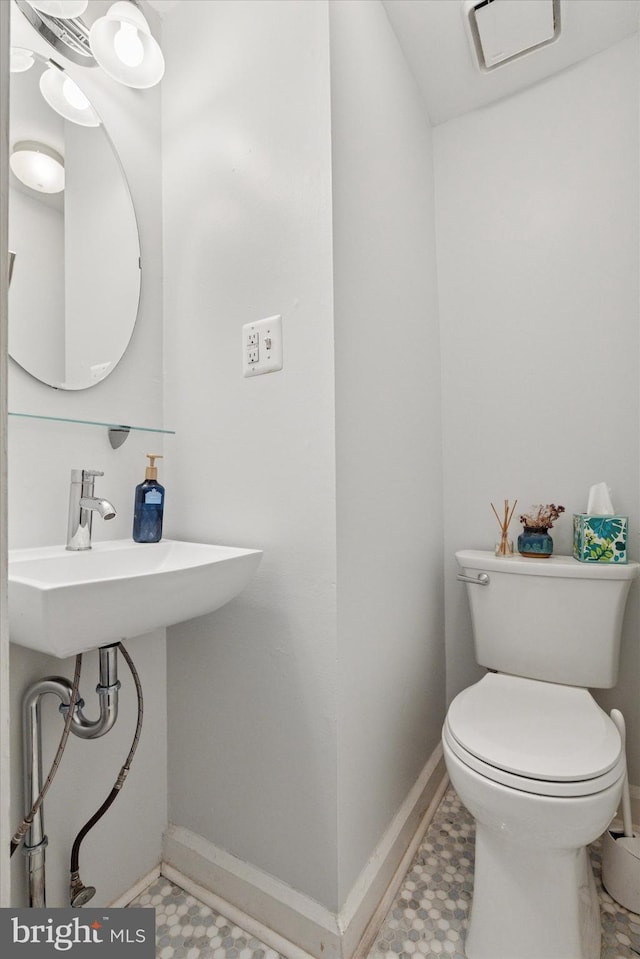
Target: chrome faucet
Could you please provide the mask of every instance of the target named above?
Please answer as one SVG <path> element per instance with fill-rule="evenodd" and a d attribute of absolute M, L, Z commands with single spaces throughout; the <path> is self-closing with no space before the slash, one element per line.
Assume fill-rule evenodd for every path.
<path fill-rule="evenodd" d="M 81 469 L 72 469 L 71 474 L 67 539 L 66 550 L 91 550 L 91 533 L 93 512 L 98 511 L 104 520 L 114 519 L 117 511 L 108 500 L 94 497 L 94 485 L 95 477 L 105 475 L 101 471 Z"/>

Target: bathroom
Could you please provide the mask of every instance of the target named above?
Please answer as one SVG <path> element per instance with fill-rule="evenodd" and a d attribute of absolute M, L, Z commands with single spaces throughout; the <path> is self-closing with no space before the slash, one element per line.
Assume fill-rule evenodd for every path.
<path fill-rule="evenodd" d="M 134 336 L 116 370 L 89 390 L 54 392 L 8 360 L 8 411 L 171 429 L 167 435 L 134 432 L 114 451 L 103 428 L 8 416 L 8 546 L 54 545 L 64 539 L 70 468 L 100 469 L 99 489 L 118 509 L 111 523 L 94 522 L 94 540 L 130 537 L 134 488 L 143 476 L 146 453 L 161 453 L 160 480 L 166 486 L 165 537 L 263 549 L 259 572 L 239 597 L 213 614 L 129 641 L 145 694 L 144 734 L 123 794 L 83 845 L 82 876 L 97 887 L 96 905 L 118 903 L 166 861 L 230 899 L 235 893 L 262 922 L 275 921 L 313 955 L 348 955 L 442 778 L 441 729 L 447 702 L 478 677 L 464 588 L 455 580 L 455 550 L 492 547 L 497 532 L 490 502 L 563 502 L 568 512 L 553 529 L 556 552 L 571 552 L 570 513 L 584 510 L 589 485 L 606 479 L 618 511 L 631 517 L 630 556 L 640 558 L 638 243 L 638 4 L 633 0 L 571 0 L 562 4 L 568 35 L 573 22 L 584 45 L 562 69 L 553 65 L 564 40 L 502 69 L 520 79 L 490 104 L 456 90 L 467 72 L 473 92 L 501 79 L 480 74 L 472 62 L 457 0 L 425 0 L 428 30 L 418 33 L 405 0 L 242 0 L 182 0 L 142 5 L 167 60 L 163 84 L 143 93 L 113 83 L 98 72 L 67 66 L 102 116 L 128 179 L 140 233 L 142 292 Z M 48 903 L 66 904 L 69 848 L 77 831 L 102 802 L 128 749 L 135 721 L 135 690 L 122 668 L 121 717 L 111 734 L 92 743 L 73 739 L 46 803 Z M 2 835 L 10 835 L 21 810 L 20 702 L 28 684 L 49 673 L 71 675 L 74 666 L 7 643 L 1 702 L 9 721 L 11 817 L 4 769 Z M 640 799 L 639 613 L 636 586 L 627 606 L 619 684 L 597 698 L 626 716 L 632 798 Z M 269 376 L 242 377 L 241 329 L 248 321 L 282 315 L 284 366 Z M 2 903 L 22 904 L 26 897 L 22 864 L 1 862 Z M 52 755 L 61 730 L 55 702 L 44 704 L 45 755 Z M 433 96 L 419 86 L 406 58 L 432 62 Z M 97 675 L 95 653 L 83 665 L 88 710 Z"/>

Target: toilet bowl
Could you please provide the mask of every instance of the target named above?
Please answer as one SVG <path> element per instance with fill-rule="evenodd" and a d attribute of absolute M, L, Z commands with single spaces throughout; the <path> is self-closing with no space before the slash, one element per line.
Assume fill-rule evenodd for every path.
<path fill-rule="evenodd" d="M 498 558 L 488 552 L 466 550 L 455 554 L 470 602 L 477 662 L 490 671 L 477 683 L 461 691 L 449 706 L 442 734 L 444 757 L 452 784 L 476 823 L 474 886 L 466 944 L 467 959 L 599 959 L 601 938 L 599 903 L 586 847 L 606 830 L 616 812 L 622 790 L 625 762 L 620 736 L 612 720 L 594 701 L 588 687 L 611 687 L 616 683 L 623 614 L 630 583 L 638 575 L 638 564 L 592 568 L 567 556 L 548 559 Z M 521 614 L 534 608 L 542 614 L 535 619 Z"/>
<path fill-rule="evenodd" d="M 614 815 L 621 795 L 625 761 L 615 726 L 586 690 L 490 672 L 478 684 L 463 691 L 451 704 L 443 730 L 443 748 L 450 779 L 459 796 L 476 821 L 476 853 L 473 901 L 466 950 L 468 959 L 600 959 L 600 919 L 598 899 L 585 847 L 604 832 Z"/>

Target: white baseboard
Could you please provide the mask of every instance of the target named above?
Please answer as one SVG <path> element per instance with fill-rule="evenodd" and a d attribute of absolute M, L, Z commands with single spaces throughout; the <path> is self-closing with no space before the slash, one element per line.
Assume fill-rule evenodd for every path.
<path fill-rule="evenodd" d="M 315 959 L 311 955 L 278 934 L 249 915 L 192 880 L 165 862 L 162 866 L 162 875 L 201 902 L 210 907 L 225 918 L 262 942 L 269 947 L 288 959 Z"/>
<path fill-rule="evenodd" d="M 249 863 L 237 859 L 200 836 L 186 829 L 170 824 L 164 837 L 162 873 L 170 879 L 169 868 L 174 869 L 237 910 L 312 955 L 329 959 L 340 959 L 340 934 L 336 917 L 328 910 L 315 901 Z"/>
<path fill-rule="evenodd" d="M 448 784 L 441 744 L 439 744 L 353 887 L 340 913 L 339 926 L 342 931 L 342 959 L 355 959 L 367 955 L 387 912 L 404 878 Z"/>
<path fill-rule="evenodd" d="M 441 797 L 447 782 L 441 744 L 432 755 L 355 883 L 340 913 L 335 914 L 314 900 L 254 866 L 240 860 L 187 829 L 170 824 L 164 838 L 162 874 L 180 884 L 179 876 L 199 888 L 198 897 L 205 893 L 216 898 L 222 907 L 212 906 L 242 927 L 252 922 L 253 934 L 292 959 L 303 959 L 310 956 L 320 959 L 357 959 L 365 954 L 360 944 L 372 942 Z M 224 912 L 224 907 L 233 909 L 238 919 Z"/>
<path fill-rule="evenodd" d="M 145 891 L 145 889 L 161 875 L 160 863 L 158 865 L 139 880 L 126 892 L 110 903 L 110 908 L 118 908 L 127 906 L 138 896 Z"/>
<path fill-rule="evenodd" d="M 364 923 L 360 933 L 361 923 L 352 923 L 345 934 L 343 956 L 352 959 L 364 959 L 368 956 L 382 924 L 408 871 L 426 831 L 434 816 L 441 799 L 450 781 L 444 769 L 444 759 L 440 762 L 440 780 L 435 782 L 435 790 L 418 826 L 387 887 L 372 913 L 363 911 L 360 919 Z M 367 904 L 369 906 L 373 902 L 371 898 Z M 383 879 L 382 872 L 379 877 Z"/>

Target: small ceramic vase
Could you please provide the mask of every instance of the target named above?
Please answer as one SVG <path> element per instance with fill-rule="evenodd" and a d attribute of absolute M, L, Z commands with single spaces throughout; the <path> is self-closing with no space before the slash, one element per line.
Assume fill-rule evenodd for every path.
<path fill-rule="evenodd" d="M 547 558 L 551 556 L 553 552 L 553 542 L 552 538 L 549 534 L 548 529 L 544 529 L 524 527 L 523 532 L 518 536 L 517 547 L 520 554 L 527 557 L 542 558 Z"/>

